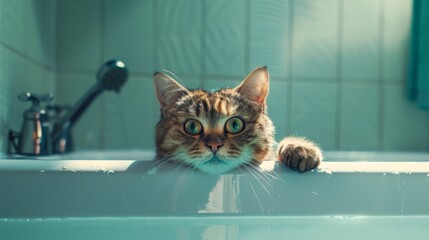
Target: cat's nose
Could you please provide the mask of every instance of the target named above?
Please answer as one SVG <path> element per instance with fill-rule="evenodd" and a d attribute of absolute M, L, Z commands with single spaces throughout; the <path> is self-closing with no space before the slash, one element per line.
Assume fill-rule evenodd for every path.
<path fill-rule="evenodd" d="M 213 153 L 216 153 L 217 152 L 219 148 L 223 146 L 224 145 L 216 142 L 210 142 L 205 144 Z"/>
<path fill-rule="evenodd" d="M 216 153 L 219 149 L 221 147 L 224 145 L 225 137 L 219 134 L 211 133 L 209 134 L 203 138 L 203 141 L 206 147 L 207 147 L 214 153 Z"/>

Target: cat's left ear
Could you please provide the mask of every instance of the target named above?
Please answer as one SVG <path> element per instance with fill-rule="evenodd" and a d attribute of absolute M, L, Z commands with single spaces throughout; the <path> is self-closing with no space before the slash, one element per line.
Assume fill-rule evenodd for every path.
<path fill-rule="evenodd" d="M 265 104 L 269 91 L 269 75 L 267 67 L 259 67 L 255 69 L 244 79 L 240 85 L 235 88 L 236 91 L 247 98 L 249 100 L 255 102 L 259 104 Z"/>
<path fill-rule="evenodd" d="M 154 74 L 154 82 L 156 94 L 158 100 L 160 104 L 162 109 L 166 108 L 166 107 L 174 105 L 174 104 L 181 96 L 189 94 L 189 91 L 172 78 L 164 73 L 156 72 Z"/>

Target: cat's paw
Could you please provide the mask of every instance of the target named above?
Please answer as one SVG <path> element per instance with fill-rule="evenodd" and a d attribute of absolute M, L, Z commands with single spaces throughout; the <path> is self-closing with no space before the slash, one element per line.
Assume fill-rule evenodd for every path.
<path fill-rule="evenodd" d="M 303 138 L 293 137 L 289 137 L 282 140 L 279 144 L 277 152 L 277 159 L 283 162 L 289 167 L 293 169 L 301 172 L 305 172 L 313 169 L 317 167 L 323 159 L 322 153 L 319 147 L 315 144 Z"/>

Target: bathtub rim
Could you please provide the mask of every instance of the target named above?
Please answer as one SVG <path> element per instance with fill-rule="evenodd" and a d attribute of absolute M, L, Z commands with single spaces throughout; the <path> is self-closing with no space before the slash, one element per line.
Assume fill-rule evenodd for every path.
<path fill-rule="evenodd" d="M 147 151 L 134 150 L 130 151 L 84 151 L 71 154 L 33 157 L 18 155 L 9 156 L 7 155 L 0 156 L 0 171 L 40 171 L 41 173 L 48 172 L 120 172 L 129 171 L 133 165 L 138 165 L 148 170 L 158 165 L 153 151 Z M 425 173 L 429 175 L 429 153 L 419 152 L 366 152 L 344 151 L 327 151 L 325 154 L 325 159 L 318 168 L 310 172 L 330 174 L 335 173 L 367 173 L 400 174 Z M 268 171 L 281 168 L 283 164 L 274 160 L 267 160 L 261 164 L 261 168 Z M 233 170 L 225 174 L 237 172 Z"/>

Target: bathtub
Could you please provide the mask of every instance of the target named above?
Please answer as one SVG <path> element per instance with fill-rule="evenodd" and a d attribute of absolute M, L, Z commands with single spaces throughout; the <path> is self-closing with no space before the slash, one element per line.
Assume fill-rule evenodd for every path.
<path fill-rule="evenodd" d="M 331 152 L 326 153 L 326 161 L 316 170 L 303 174 L 297 173 L 274 161 L 267 161 L 257 169 L 249 168 L 237 169 L 224 175 L 210 175 L 178 165 L 153 161 L 154 153 L 139 151 L 117 152 L 85 152 L 68 155 L 31 159 L 17 156 L 13 158 L 3 156 L 0 162 L 0 239 L 221 239 L 429 239 L 429 154 L 417 153 Z"/>

